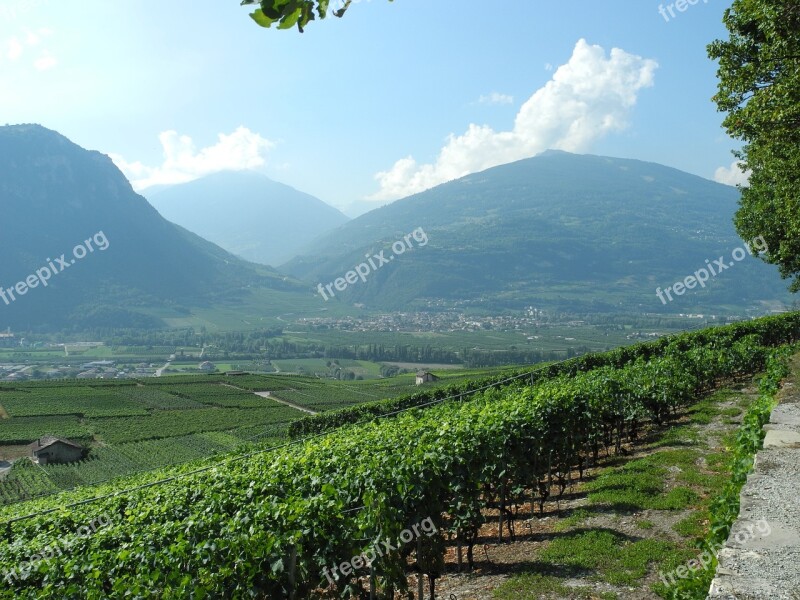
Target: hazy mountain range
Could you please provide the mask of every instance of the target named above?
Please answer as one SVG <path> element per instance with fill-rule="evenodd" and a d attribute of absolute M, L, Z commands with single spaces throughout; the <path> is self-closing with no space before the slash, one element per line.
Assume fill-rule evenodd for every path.
<path fill-rule="evenodd" d="M 0 126 L 0 195 L 2 206 L 0 228 L 0 286 L 14 294 L 14 299 L 0 300 L 0 326 L 32 330 L 67 327 L 112 326 L 156 327 L 164 324 L 153 312 L 186 311 L 190 307 L 229 302 L 247 294 L 252 286 L 290 291 L 302 289 L 271 268 L 248 263 L 190 232 L 165 220 L 145 199 L 134 192 L 127 180 L 107 156 L 80 148 L 61 135 L 37 125 Z"/>
<path fill-rule="evenodd" d="M 321 200 L 252 171 L 217 173 L 191 182 L 143 192 L 152 205 L 168 220 L 185 228 L 247 260 L 270 265 L 280 264 L 293 258 L 299 250 L 320 235 L 326 233 L 348 221 L 348 217 Z"/>
<path fill-rule="evenodd" d="M 580 312 L 642 312 L 739 311 L 791 299 L 774 268 L 748 256 L 709 281 L 704 289 L 697 288 L 665 304 L 656 298 L 656 288 L 670 286 L 723 255 L 726 262 L 741 242 L 730 223 L 738 197 L 737 190 L 660 165 L 637 161 L 553 152 L 467 176 L 368 213 L 352 221 L 319 200 L 253 173 L 221 174 L 151 194 L 162 213 L 197 230 L 193 233 L 168 221 L 134 190 L 107 156 L 80 148 L 59 134 L 36 125 L 0 126 L 0 256 L 0 328 L 31 330 L 93 327 L 160 327 L 168 315 L 188 314 L 193 308 L 225 305 L 229 311 L 262 288 L 285 307 L 313 306 L 318 311 L 340 302 L 384 310 L 468 305 L 491 313 L 530 305 Z M 288 258 L 276 269 L 244 261 L 232 253 L 270 261 Z M 335 292 L 327 302 L 315 291 L 318 283 Z M 195 235 L 211 231 L 224 249 Z M 347 274 L 358 267 L 364 275 L 357 279 Z"/>
<path fill-rule="evenodd" d="M 573 311 L 687 312 L 701 307 L 708 310 L 737 309 L 789 296 L 774 267 L 749 256 L 708 281 L 707 285 L 663 303 L 654 292 L 683 279 L 722 255 L 729 264 L 731 253 L 742 244 L 731 223 L 739 195 L 737 190 L 672 168 L 640 161 L 549 151 L 538 156 L 464 177 L 367 213 L 315 242 L 279 269 L 310 282 L 330 282 L 383 248 L 390 255 L 391 244 L 416 228 L 423 228 L 430 240 L 427 246 L 409 251 L 374 272 L 367 281 L 348 286 L 337 298 L 383 308 L 430 305 L 440 298 L 495 310 L 533 305 L 555 307 Z"/>

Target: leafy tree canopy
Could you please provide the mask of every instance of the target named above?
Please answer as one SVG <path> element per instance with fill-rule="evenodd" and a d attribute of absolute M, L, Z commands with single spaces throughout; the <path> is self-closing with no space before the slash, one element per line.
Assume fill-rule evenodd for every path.
<path fill-rule="evenodd" d="M 769 249 L 761 258 L 778 266 L 782 276 L 793 281 L 789 289 L 795 292 L 800 290 L 800 4 L 795 0 L 735 0 L 723 17 L 730 34 L 729 39 L 714 41 L 708 48 L 710 57 L 719 61 L 719 87 L 714 99 L 720 111 L 728 113 L 723 123 L 729 135 L 744 142 L 742 149 L 735 153 L 743 168 L 750 172 L 749 185 L 742 188 L 740 207 L 735 217 L 735 223 L 740 236 L 749 241 L 763 234 Z"/>
<path fill-rule="evenodd" d="M 241 5 L 260 5 L 257 9 L 250 15 L 257 24 L 268 28 L 277 23 L 279 29 L 288 29 L 296 26 L 302 33 L 309 22 L 318 18 L 323 19 L 332 14 L 337 17 L 342 17 L 353 2 L 357 2 L 360 0 L 242 0 Z"/>

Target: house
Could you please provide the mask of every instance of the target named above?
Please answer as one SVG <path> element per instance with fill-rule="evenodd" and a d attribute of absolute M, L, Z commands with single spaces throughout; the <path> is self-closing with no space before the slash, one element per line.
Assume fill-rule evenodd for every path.
<path fill-rule="evenodd" d="M 439 380 L 439 378 L 431 373 L 427 371 L 418 371 L 416 375 L 416 385 L 422 385 L 425 383 L 434 382 Z"/>
<path fill-rule="evenodd" d="M 77 461 L 83 458 L 85 454 L 85 448 L 78 444 L 68 440 L 51 436 L 45 436 L 34 442 L 29 445 L 30 453 L 31 457 L 43 465 L 51 463 L 67 463 Z"/>
<path fill-rule="evenodd" d="M 11 348 L 17 346 L 16 336 L 8 330 L 5 332 L 0 332 L 0 347 L 5 348 Z"/>
<path fill-rule="evenodd" d="M 108 361 L 104 360 L 102 361 L 95 361 L 84 364 L 81 367 L 81 369 L 85 369 L 106 368 L 112 367 L 115 365 L 115 361 Z"/>
<path fill-rule="evenodd" d="M 216 370 L 216 367 L 212 362 L 206 361 L 199 365 L 200 370 L 206 372 L 212 372 Z"/>

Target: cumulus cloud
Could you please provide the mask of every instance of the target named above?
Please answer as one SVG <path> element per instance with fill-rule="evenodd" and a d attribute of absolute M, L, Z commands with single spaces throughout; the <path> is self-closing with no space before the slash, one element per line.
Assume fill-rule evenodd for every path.
<path fill-rule="evenodd" d="M 18 60 L 22 56 L 24 49 L 24 47 L 17 37 L 12 37 L 6 42 L 7 50 L 6 55 L 9 60 L 14 61 Z"/>
<path fill-rule="evenodd" d="M 734 186 L 741 185 L 745 186 L 749 183 L 750 172 L 742 170 L 739 161 L 734 161 L 729 168 L 724 167 L 720 167 L 715 171 L 714 180 L 725 185 Z"/>
<path fill-rule="evenodd" d="M 486 95 L 481 95 L 479 99 L 479 104 L 491 104 L 495 105 L 512 104 L 514 100 L 513 96 L 508 95 L 496 92 Z"/>
<path fill-rule="evenodd" d="M 24 30 L 24 35 L 11 37 L 6 42 L 6 56 L 10 61 L 15 62 L 19 60 L 29 50 L 41 45 L 45 38 L 53 35 L 53 30 L 46 28 L 41 28 L 37 30 Z M 48 49 L 44 49 L 39 52 L 38 58 L 34 59 L 32 64 L 36 70 L 41 71 L 49 70 L 58 64 L 57 60 Z"/>
<path fill-rule="evenodd" d="M 46 51 L 41 54 L 41 56 L 34 61 L 34 68 L 39 71 L 45 71 L 54 68 L 58 63 L 57 59 L 50 54 L 50 53 Z"/>
<path fill-rule="evenodd" d="M 140 190 L 159 184 L 174 184 L 188 182 L 213 173 L 229 170 L 246 170 L 260 167 L 266 163 L 266 155 L 275 145 L 272 141 L 268 140 L 244 127 L 240 127 L 229 135 L 219 134 L 217 144 L 197 150 L 192 138 L 172 130 L 163 132 L 158 136 L 163 150 L 164 162 L 158 166 L 147 166 L 140 162 L 129 162 L 119 155 L 111 154 L 110 157 L 131 182 L 135 189 Z"/>
<path fill-rule="evenodd" d="M 457 136 L 451 134 L 433 164 L 420 164 L 411 156 L 398 160 L 391 169 L 375 174 L 381 189 L 368 199 L 379 201 L 394 200 L 487 168 L 533 156 L 549 148 L 575 152 L 584 151 L 595 141 L 610 133 L 621 131 L 628 126 L 628 118 L 641 90 L 653 85 L 657 63 L 615 48 L 608 53 L 600 46 L 590 45 L 582 39 L 577 42 L 570 60 L 555 71 L 550 81 L 522 105 L 511 131 L 496 131 L 489 126 L 471 124 L 465 134 Z"/>

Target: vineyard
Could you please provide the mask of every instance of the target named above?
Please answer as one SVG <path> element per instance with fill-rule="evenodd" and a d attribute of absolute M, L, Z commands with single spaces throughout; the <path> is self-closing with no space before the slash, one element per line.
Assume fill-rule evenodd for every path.
<path fill-rule="evenodd" d="M 28 461 L 23 460 L 0 481 L 0 504 L 14 502 L 84 485 L 92 484 L 145 470 L 197 460 L 236 449 L 253 441 L 279 440 L 286 437 L 287 426 L 301 414 L 296 410 L 243 389 L 233 388 L 228 379 L 222 376 L 205 379 L 200 377 L 156 380 L 142 380 L 148 382 L 112 381 L 72 382 L 64 381 L 8 384 L 0 388 L 0 406 L 8 416 L 0 424 L 0 443 L 6 448 L 22 447 L 44 435 L 54 435 L 82 443 L 90 448 L 89 457 L 75 464 L 35 466 L 34 472 L 27 468 Z M 286 387 L 280 380 L 266 382 L 257 377 L 244 376 L 235 381 L 255 388 L 271 385 Z"/>
<path fill-rule="evenodd" d="M 303 413 L 267 398 L 256 396 L 255 391 L 270 391 L 274 397 L 320 412 L 406 395 L 416 387 L 412 376 L 373 381 L 343 382 L 293 375 L 196 375 L 188 376 L 115 381 L 94 380 L 90 382 L 64 381 L 27 382 L 0 386 L 0 407 L 9 415 L 0 428 L 0 444 L 8 446 L 27 444 L 46 434 L 72 439 L 91 447 L 90 457 L 74 465 L 45 465 L 37 478 L 19 478 L 14 472 L 0 482 L 0 504 L 18 501 L 81 485 L 88 485 L 137 472 L 204 458 L 251 442 L 279 441 L 287 436 L 288 428 Z M 443 375 L 442 381 L 431 385 L 429 389 L 437 389 L 469 376 L 458 372 Z M 199 436 L 220 435 L 230 438 L 223 445 L 195 443 Z M 131 453 L 130 448 L 135 442 L 152 442 L 153 452 Z"/>
<path fill-rule="evenodd" d="M 632 349 L 596 355 L 496 387 L 382 419 L 356 424 L 279 449 L 253 455 L 171 481 L 4 524 L 6 537 L 0 548 L 0 567 L 10 572 L 25 563 L 0 594 L 9 598 L 176 598 L 197 597 L 256 598 L 305 598 L 330 586 L 341 596 L 369 597 L 370 582 L 380 598 L 407 591 L 409 572 L 424 573 L 432 590 L 443 569 L 443 556 L 448 543 L 464 550 L 468 566 L 473 562 L 476 537 L 490 507 L 498 508 L 500 533 L 512 507 L 526 504 L 542 506 L 556 490 L 583 476 L 603 451 L 636 443 L 645 428 L 662 424 L 724 382 L 768 369 L 771 377 L 780 378 L 787 351 L 774 349 L 797 340 L 800 316 L 795 313 L 673 338 Z M 323 570 L 365 553 L 382 539 L 397 544 L 368 566 L 362 563 L 330 580 Z M 435 524 L 435 533 L 406 541 L 402 534 L 425 520 Z M 87 522 L 103 518 L 110 523 L 89 536 L 75 538 L 75 531 Z M 61 539 L 72 540 L 69 560 L 53 555 L 52 548 Z"/>

